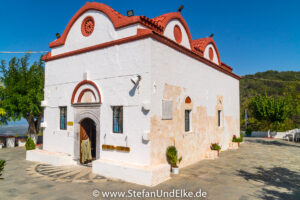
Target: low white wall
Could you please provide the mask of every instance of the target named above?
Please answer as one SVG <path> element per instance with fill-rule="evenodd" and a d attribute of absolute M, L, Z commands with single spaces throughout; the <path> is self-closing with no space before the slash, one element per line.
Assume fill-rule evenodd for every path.
<path fill-rule="evenodd" d="M 285 132 L 270 132 L 270 136 L 278 139 L 282 139 L 288 134 L 300 133 L 300 129 L 292 129 L 294 130 L 290 130 Z M 268 132 L 260 131 L 254 131 L 251 133 L 251 137 L 268 137 Z"/>

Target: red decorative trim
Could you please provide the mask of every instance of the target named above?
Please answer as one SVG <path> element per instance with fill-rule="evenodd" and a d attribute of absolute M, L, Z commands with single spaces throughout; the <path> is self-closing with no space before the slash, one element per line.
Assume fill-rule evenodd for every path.
<path fill-rule="evenodd" d="M 154 21 L 159 25 L 163 27 L 164 31 L 165 29 L 165 28 L 170 21 L 174 19 L 178 19 L 181 23 L 185 29 L 186 32 L 189 40 L 191 49 L 192 49 L 192 40 L 193 42 L 190 31 L 186 22 L 182 16 L 180 12 L 172 12 L 174 13 L 170 13 L 164 14 L 160 16 L 156 17 L 152 19 Z"/>
<path fill-rule="evenodd" d="M 176 26 L 175 24 L 173 32 L 174 33 L 174 37 L 177 43 L 180 44 L 182 40 L 182 33 L 180 28 L 177 24 Z"/>
<path fill-rule="evenodd" d="M 202 55 L 202 57 L 206 48 L 209 44 L 212 44 L 216 52 L 218 60 L 219 65 L 221 65 L 220 55 L 216 45 L 212 37 L 206 37 L 208 38 L 203 38 L 195 40 L 192 41 L 192 49 L 193 49 L 197 50 L 193 52 L 199 52 L 199 55 Z"/>
<path fill-rule="evenodd" d="M 226 70 L 232 72 L 233 68 L 224 63 L 221 63 L 221 67 L 225 68 Z"/>
<path fill-rule="evenodd" d="M 141 39 L 145 38 L 152 34 L 152 31 L 148 29 L 138 29 L 137 35 L 132 36 L 116 40 L 88 47 L 64 53 L 49 57 L 46 58 L 45 61 L 49 61 L 61 58 L 79 54 L 95 50 L 102 49 L 108 47 L 125 43 Z"/>
<path fill-rule="evenodd" d="M 212 61 L 213 61 L 214 55 L 213 49 L 210 47 L 209 48 L 209 53 L 208 51 L 209 55 L 209 59 Z"/>
<path fill-rule="evenodd" d="M 116 29 L 124 27 L 133 24 L 139 23 L 151 29 L 138 29 L 138 33 L 137 35 L 97 45 L 68 52 L 53 56 L 51 56 L 51 52 L 49 52 L 41 58 L 44 60 L 49 61 L 69 56 L 74 55 L 80 54 L 86 52 L 104 48 L 111 46 L 125 43 L 141 39 L 148 37 L 152 37 L 165 44 L 199 60 L 207 64 L 216 68 L 215 64 L 211 62 L 207 62 L 203 56 L 204 50 L 208 44 L 212 44 L 216 51 L 218 57 L 219 65 L 217 68 L 221 71 L 231 72 L 228 74 L 240 80 L 240 77 L 232 73 L 232 68 L 225 64 L 220 62 L 220 56 L 216 45 L 212 38 L 204 38 L 196 40 L 192 40 L 191 34 L 189 29 L 185 21 L 180 12 L 169 13 L 150 19 L 145 16 L 134 16 L 130 17 L 124 16 L 105 4 L 92 2 L 92 3 L 87 2 L 71 19 L 68 24 L 60 38 L 50 43 L 49 46 L 51 48 L 59 46 L 64 45 L 67 36 L 71 28 L 78 18 L 84 13 L 89 10 L 96 10 L 102 12 L 107 15 Z M 159 37 L 156 33 L 152 33 L 152 30 L 162 35 L 165 29 L 165 28 L 169 22 L 174 19 L 177 19 L 181 22 L 187 33 L 189 40 L 192 52 L 190 50 L 183 47 L 176 46 L 163 36 Z"/>
<path fill-rule="evenodd" d="M 84 13 L 89 10 L 96 10 L 102 12 L 108 16 L 115 28 L 116 29 L 117 29 L 133 24 L 140 23 L 156 31 L 161 32 L 163 31 L 163 28 L 152 20 L 144 16 L 134 16 L 130 17 L 124 16 L 105 4 L 93 2 L 87 2 L 84 6 L 80 8 L 77 12 L 71 19 L 67 25 L 63 33 L 60 38 L 50 43 L 49 46 L 51 48 L 63 45 L 65 44 L 66 38 L 71 28 L 78 18 Z"/>
<path fill-rule="evenodd" d="M 46 54 L 42 56 L 42 60 L 46 61 L 47 59 L 51 57 L 51 52 L 47 52 Z"/>
<path fill-rule="evenodd" d="M 188 95 L 188 97 L 186 97 L 185 102 L 186 103 L 188 104 L 191 103 L 191 99 Z"/>
<path fill-rule="evenodd" d="M 61 58 L 79 54 L 87 52 L 104 48 L 129 42 L 134 41 L 141 39 L 148 38 L 146 37 L 151 37 L 162 43 L 166 44 L 170 47 L 175 49 L 208 65 L 235 78 L 239 80 L 241 79 L 241 77 L 233 73 L 226 70 L 219 65 L 216 64 L 194 52 L 181 45 L 178 44 L 172 40 L 160 34 L 159 34 L 147 29 L 138 29 L 138 31 L 137 35 L 124 38 L 109 42 L 96 45 L 64 53 L 47 58 L 45 61 L 49 61 Z M 218 55 L 218 52 L 216 48 L 217 53 Z"/>
<path fill-rule="evenodd" d="M 79 95 L 77 102 L 77 103 L 81 103 L 82 98 L 84 94 L 84 93 L 88 92 L 92 92 L 93 95 L 96 100 L 96 97 L 93 91 L 94 90 L 92 90 L 88 88 L 87 88 L 83 90 L 82 90 L 80 94 Z"/>
<path fill-rule="evenodd" d="M 71 104 L 75 103 L 74 102 L 75 96 L 78 90 L 81 86 L 85 84 L 89 84 L 93 86 L 97 91 L 99 98 L 99 102 L 97 103 L 101 103 L 101 97 L 100 92 L 96 84 L 93 82 L 89 80 L 84 80 L 82 81 L 76 85 L 75 89 L 73 91 L 71 100 Z"/>
<path fill-rule="evenodd" d="M 82 22 L 81 27 L 81 31 L 83 35 L 83 36 L 87 37 L 91 35 L 94 30 L 95 24 L 94 18 L 90 16 L 87 16 Z"/>

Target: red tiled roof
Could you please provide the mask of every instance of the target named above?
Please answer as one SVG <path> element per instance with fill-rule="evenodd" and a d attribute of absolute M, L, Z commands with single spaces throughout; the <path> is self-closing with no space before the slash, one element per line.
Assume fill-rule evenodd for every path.
<path fill-rule="evenodd" d="M 212 37 L 208 37 L 206 38 L 202 38 L 195 40 L 192 41 L 192 46 L 194 49 L 203 53 L 206 47 L 209 43 L 214 42 L 214 41 Z"/>
<path fill-rule="evenodd" d="M 203 38 L 197 39 L 192 41 L 192 51 L 193 51 L 199 55 L 203 56 L 205 49 L 208 44 L 212 44 L 214 47 L 215 51 L 216 51 L 219 63 L 221 66 L 220 56 L 216 45 L 212 37 L 205 37 L 207 38 Z"/>
<path fill-rule="evenodd" d="M 101 3 L 91 2 L 93 3 L 87 2 L 71 19 L 68 24 L 60 38 L 57 39 L 50 43 L 49 46 L 51 48 L 57 47 L 65 44 L 66 38 L 71 28 L 78 18 L 84 13 L 89 10 L 97 10 L 104 13 L 109 18 L 116 29 L 128 26 L 134 24 L 139 23 L 148 28 L 143 31 L 142 30 L 138 31 L 137 38 L 146 36 L 152 33 L 150 32 L 156 33 L 162 36 L 167 25 L 171 20 L 175 19 L 180 21 L 186 32 L 189 40 L 190 46 L 190 51 L 199 56 L 203 57 L 204 50 L 208 44 L 212 44 L 216 51 L 219 63 L 219 67 L 228 72 L 232 72 L 232 68 L 225 64 L 220 62 L 220 56 L 216 45 L 212 37 L 203 38 L 195 40 L 192 40 L 191 34 L 189 29 L 185 21 L 180 12 L 174 12 L 165 14 L 151 19 L 145 16 L 133 16 L 129 17 L 121 14 L 107 5 Z M 43 59 L 46 60 L 54 59 L 54 57 L 58 57 L 68 55 L 73 52 L 69 52 L 63 53 L 64 55 L 51 56 L 51 52 L 43 56 Z M 114 42 L 109 42 L 102 45 L 101 44 L 91 47 L 92 49 L 104 46 L 108 46 Z M 122 43 L 126 38 L 117 40 Z M 84 50 L 78 50 L 79 53 Z M 130 41 L 131 37 L 127 40 Z"/>
<path fill-rule="evenodd" d="M 93 2 L 92 3 L 88 2 L 87 2 L 71 19 L 68 24 L 60 38 L 50 43 L 49 46 L 51 48 L 59 46 L 64 45 L 68 33 L 75 22 L 82 14 L 88 10 L 97 10 L 102 12 L 108 16 L 116 29 L 124 27 L 132 24 L 139 23 L 140 23 L 149 28 L 153 30 L 161 33 L 163 31 L 163 27 L 159 25 L 154 21 L 144 16 L 136 16 L 128 17 L 121 14 L 105 4 Z"/>

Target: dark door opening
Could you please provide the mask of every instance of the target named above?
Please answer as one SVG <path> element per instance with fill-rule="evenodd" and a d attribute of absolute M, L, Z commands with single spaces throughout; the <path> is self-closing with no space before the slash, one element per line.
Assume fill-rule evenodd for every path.
<path fill-rule="evenodd" d="M 91 161 L 96 159 L 96 126 L 95 122 L 91 119 L 90 118 L 86 118 L 82 120 L 80 124 L 80 162 L 82 163 L 86 163 L 91 162 Z M 88 149 L 82 149 L 82 143 L 87 141 L 88 139 L 89 141 L 89 142 L 91 154 L 92 159 L 85 159 L 86 157 L 85 155 L 84 160 L 82 159 L 83 155 L 83 153 L 87 154 L 88 153 L 83 151 L 88 151 L 86 150 Z M 89 151 L 89 148 L 88 150 Z"/>

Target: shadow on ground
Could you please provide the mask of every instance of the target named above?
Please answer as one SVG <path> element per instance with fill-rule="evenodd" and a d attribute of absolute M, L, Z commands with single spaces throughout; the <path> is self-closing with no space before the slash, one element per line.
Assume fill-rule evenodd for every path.
<path fill-rule="evenodd" d="M 281 142 L 274 140 L 271 139 L 268 141 L 269 140 L 255 139 L 253 140 L 247 140 L 247 142 L 252 143 L 260 143 L 266 145 L 272 145 L 281 146 L 292 147 L 296 147 L 300 148 L 300 145 L 294 144 L 292 143 L 294 142 Z"/>
<path fill-rule="evenodd" d="M 238 175 L 242 177 L 248 181 L 250 180 L 259 182 L 264 184 L 261 192 L 257 194 L 256 198 L 267 200 L 282 199 L 287 200 L 291 200 L 300 199 L 300 174 L 283 167 L 274 167 L 269 169 L 259 168 L 254 168 L 257 170 L 254 173 L 241 170 L 238 171 Z"/>

